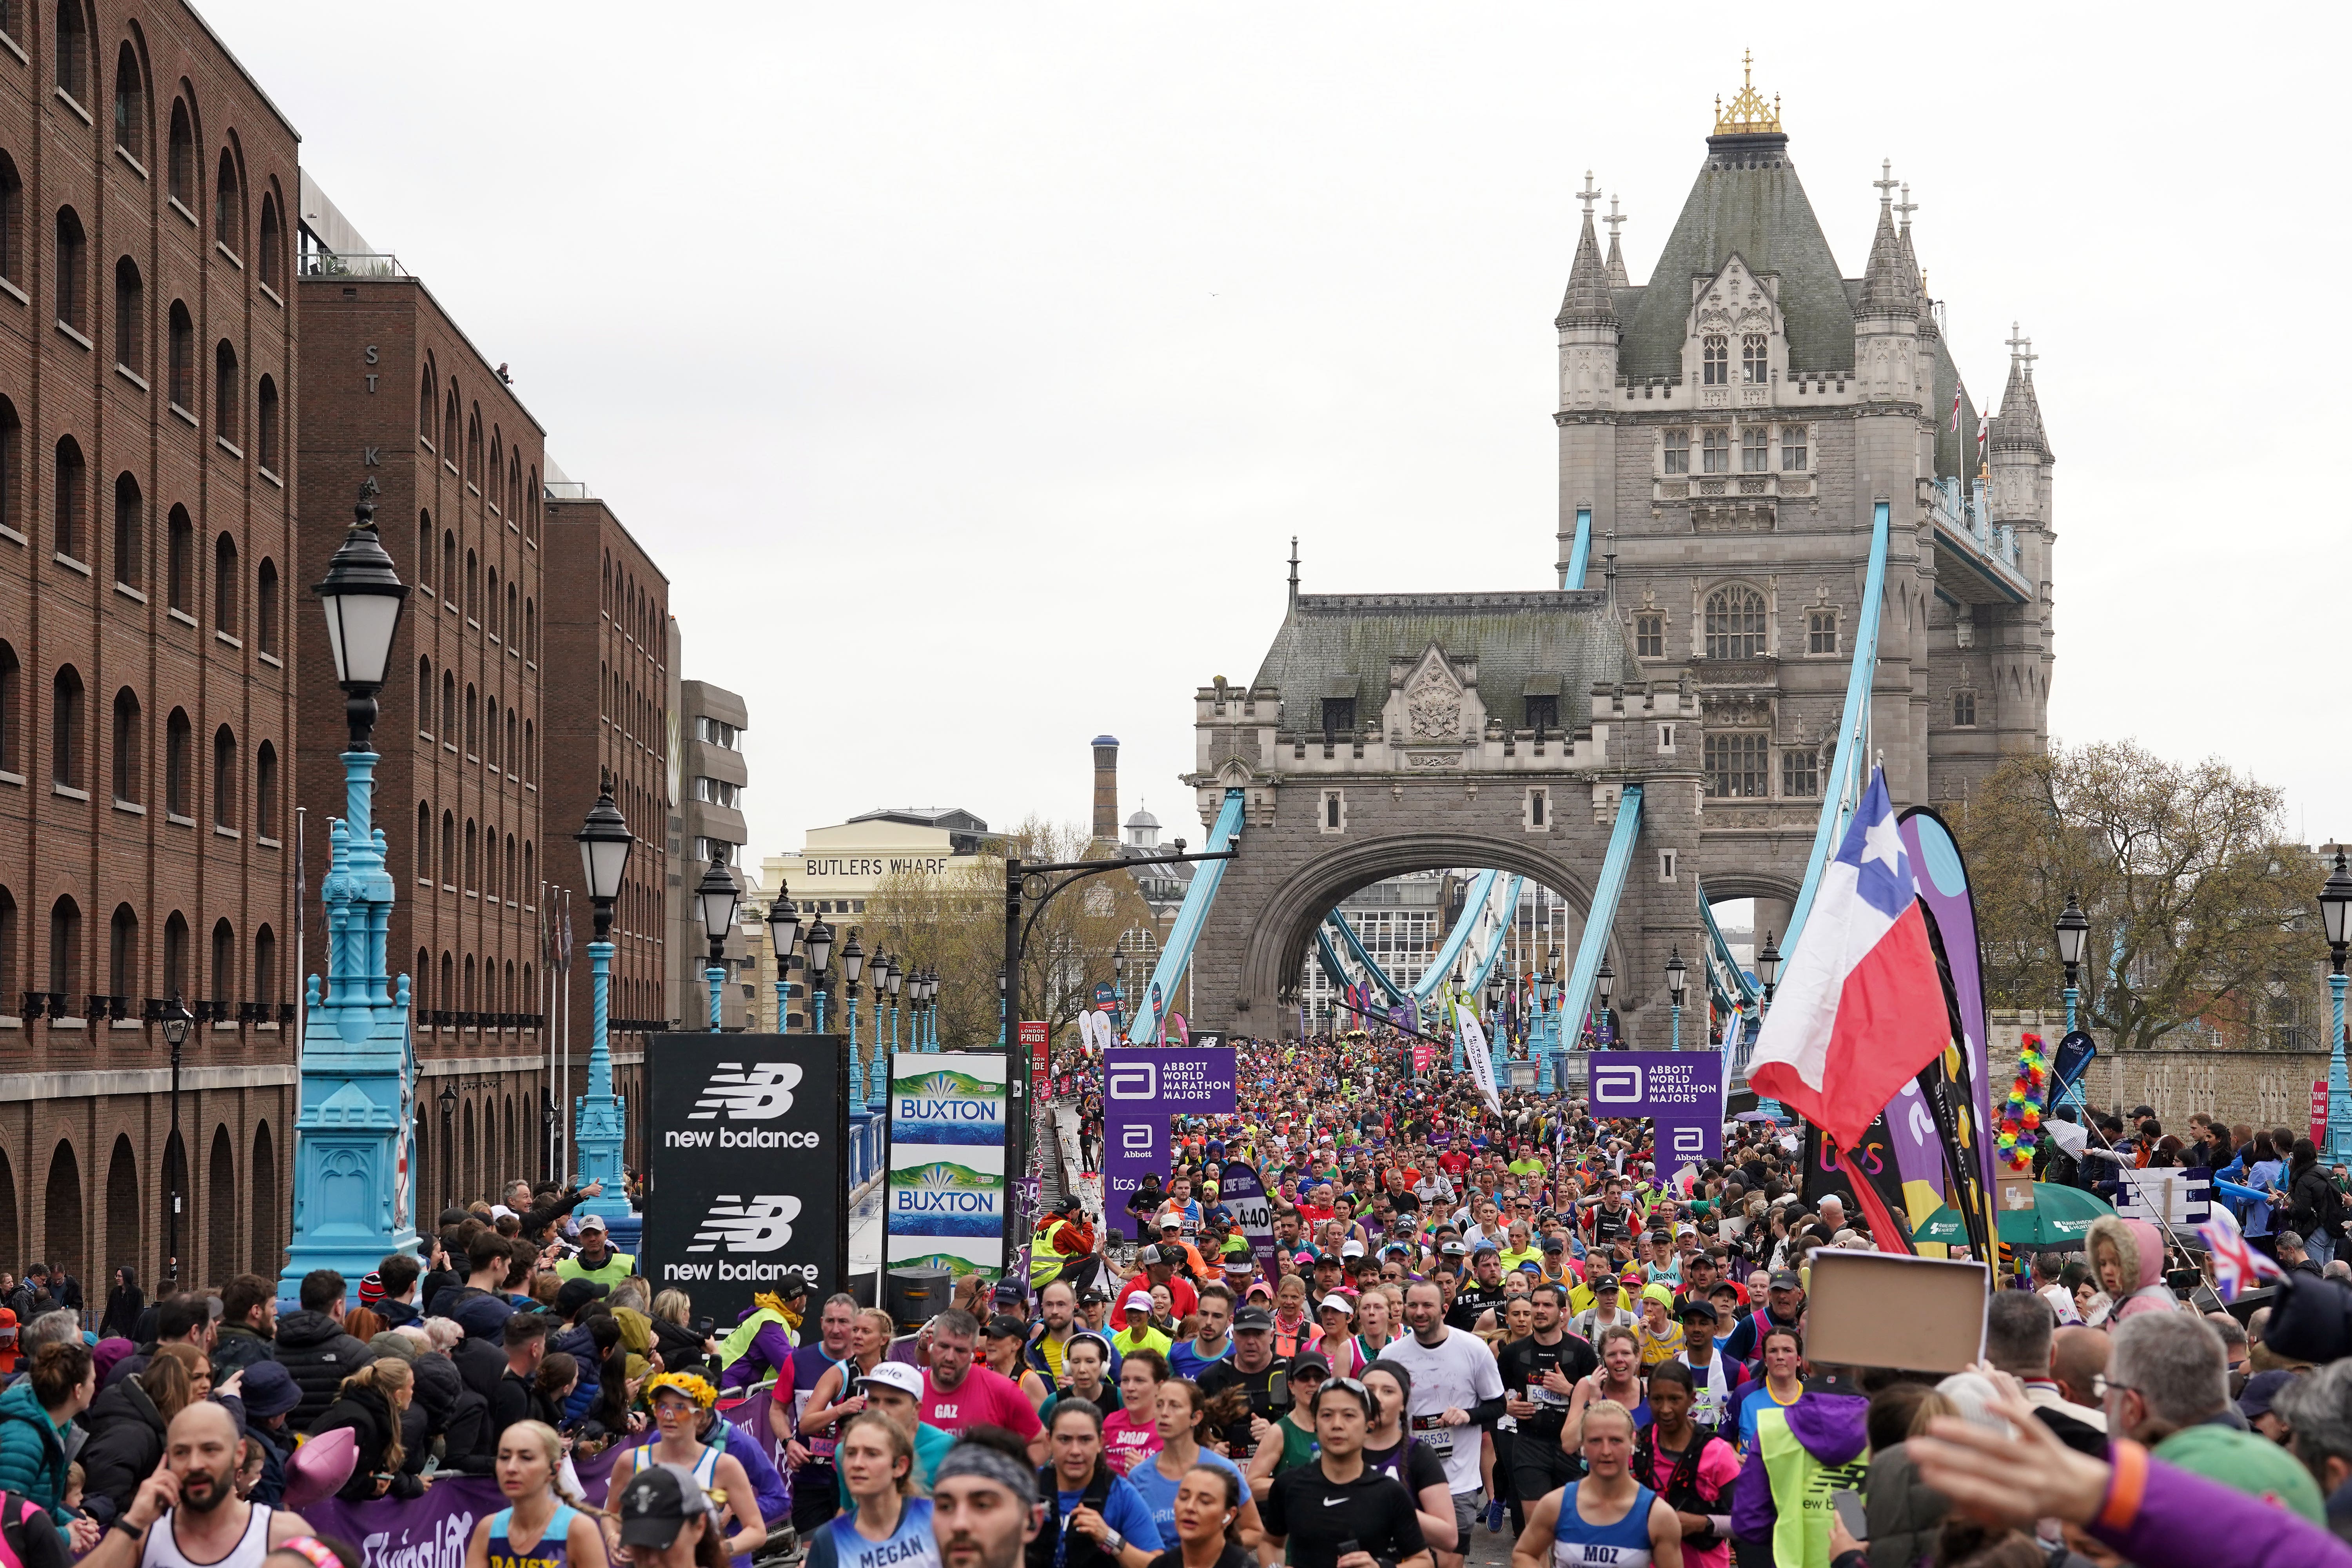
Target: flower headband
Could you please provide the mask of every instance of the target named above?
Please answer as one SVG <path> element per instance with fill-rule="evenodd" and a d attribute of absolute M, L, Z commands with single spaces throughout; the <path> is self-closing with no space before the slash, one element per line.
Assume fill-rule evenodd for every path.
<path fill-rule="evenodd" d="M 716 1404 L 717 1392 L 706 1379 L 695 1373 L 680 1372 L 665 1372 L 650 1379 L 644 1392 L 649 1402 L 655 1394 L 666 1388 L 681 1394 L 699 1408 L 709 1409 Z"/>

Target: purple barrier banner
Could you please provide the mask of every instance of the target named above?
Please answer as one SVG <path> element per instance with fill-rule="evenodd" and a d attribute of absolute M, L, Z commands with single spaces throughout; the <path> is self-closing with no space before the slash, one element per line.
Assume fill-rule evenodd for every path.
<path fill-rule="evenodd" d="M 1242 1162 L 1229 1162 L 1222 1167 L 1220 1201 L 1234 1214 L 1237 1226 L 1255 1255 L 1263 1279 L 1274 1279 L 1279 1277 L 1276 1264 L 1271 1206 L 1263 1180 L 1255 1166 Z"/>
<path fill-rule="evenodd" d="M 1976 1133 L 1974 1147 L 1979 1178 L 1988 1194 L 1997 1190 L 1992 1129 L 1992 1087 L 1978 923 L 1964 859 L 1949 829 L 1934 811 L 1915 806 L 1899 816 L 1898 830 L 1918 875 L 1918 899 L 1937 929 L 1949 969 L 1964 1036 L 1962 1051 L 1969 1116 Z M 1906 1189 L 1913 1181 L 1948 1197 L 1939 1136 L 1914 1085 L 1887 1110 Z"/>
<path fill-rule="evenodd" d="M 1171 1165 L 1170 1122 L 1171 1116 L 1231 1114 L 1235 1109 L 1234 1050 L 1227 1047 L 1213 1049 L 1119 1049 L 1105 1054 L 1105 1214 L 1120 1215 L 1148 1172 L 1165 1176 Z"/>

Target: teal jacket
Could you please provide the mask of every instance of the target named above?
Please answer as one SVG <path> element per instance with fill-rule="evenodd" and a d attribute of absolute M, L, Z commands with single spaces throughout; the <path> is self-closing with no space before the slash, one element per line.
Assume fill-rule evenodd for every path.
<path fill-rule="evenodd" d="M 68 1459 L 60 1433 L 35 1395 L 30 1377 L 21 1377 L 0 1393 L 0 1490 L 24 1497 L 47 1510 L 61 1528 L 73 1517 L 61 1504 L 67 1487 Z"/>

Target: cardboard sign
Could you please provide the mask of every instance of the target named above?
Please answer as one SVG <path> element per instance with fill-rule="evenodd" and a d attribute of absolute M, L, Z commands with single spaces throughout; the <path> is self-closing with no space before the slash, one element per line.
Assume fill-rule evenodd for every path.
<path fill-rule="evenodd" d="M 1946 1373 L 1960 1372 L 1982 1358 L 1990 1269 L 1984 1263 L 1835 1249 L 1813 1251 L 1807 1296 L 1809 1327 L 1805 1352 L 1816 1363 L 1859 1367 L 1891 1367 Z"/>
<path fill-rule="evenodd" d="M 2001 1176 L 1997 1183 L 1997 1205 L 2000 1213 L 2031 1212 L 2035 1208 L 2034 1183 L 2030 1175 Z"/>

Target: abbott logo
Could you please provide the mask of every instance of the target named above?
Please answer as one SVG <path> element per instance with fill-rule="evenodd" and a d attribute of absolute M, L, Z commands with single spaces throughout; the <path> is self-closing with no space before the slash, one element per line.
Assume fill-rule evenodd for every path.
<path fill-rule="evenodd" d="M 1146 1061 L 1117 1064 L 1108 1067 L 1107 1077 L 1108 1094 L 1111 1100 L 1148 1100 L 1158 1099 L 1157 1064 Z"/>
<path fill-rule="evenodd" d="M 1592 1100 L 1598 1104 L 1629 1104 L 1641 1102 L 1644 1098 L 1642 1068 L 1638 1064 L 1621 1063 L 1617 1064 L 1595 1064 L 1591 1069 Z"/>
<path fill-rule="evenodd" d="M 792 1090 L 803 1080 L 803 1068 L 794 1063 L 758 1062 L 747 1068 L 740 1062 L 721 1062 L 688 1119 L 712 1120 L 723 1110 L 730 1121 L 769 1120 L 784 1114 L 793 1105 Z"/>
<path fill-rule="evenodd" d="M 1151 1157 L 1156 1152 L 1156 1141 L 1153 1127 L 1149 1123 L 1129 1123 L 1120 1128 L 1121 1152 L 1130 1157 Z"/>
<path fill-rule="evenodd" d="M 719 1194 L 687 1251 L 693 1254 L 716 1251 L 722 1243 L 730 1254 L 772 1252 L 792 1241 L 792 1223 L 802 1210 L 800 1198 L 779 1194 L 757 1194 L 747 1200 L 737 1194 Z"/>
<path fill-rule="evenodd" d="M 1706 1136 L 1705 1128 L 1691 1126 L 1680 1126 L 1673 1129 L 1673 1153 L 1677 1156 L 1697 1159 L 1705 1158 Z"/>

